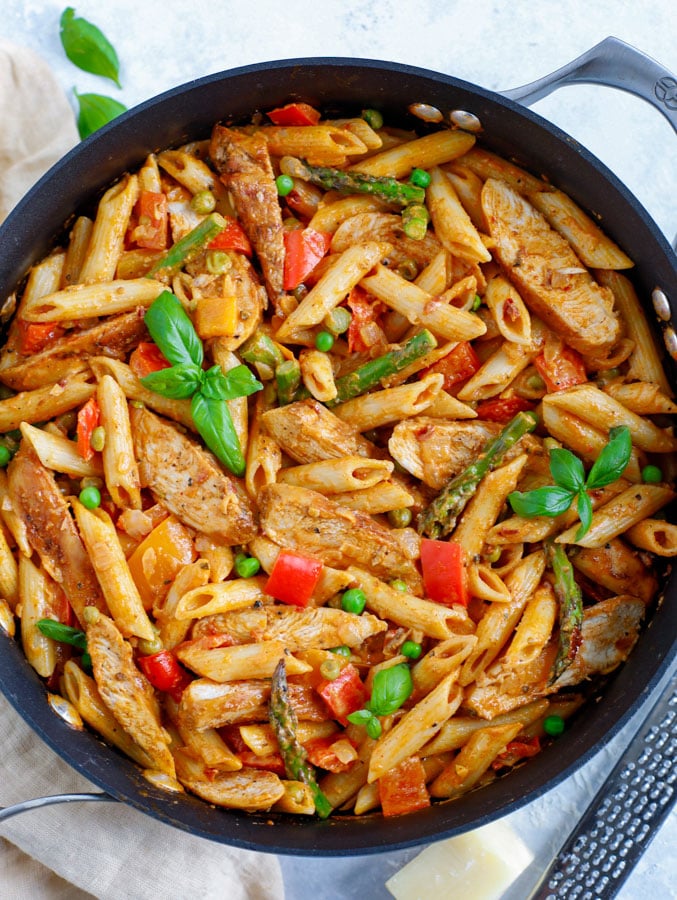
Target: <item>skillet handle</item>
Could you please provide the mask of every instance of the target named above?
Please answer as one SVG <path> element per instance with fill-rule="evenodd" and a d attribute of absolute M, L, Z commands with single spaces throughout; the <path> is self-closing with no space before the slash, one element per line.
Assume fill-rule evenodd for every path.
<path fill-rule="evenodd" d="M 14 816 L 29 810 L 62 803 L 99 801 L 102 802 L 116 802 L 115 798 L 105 793 L 99 793 L 66 794 L 47 796 L 21 802 L 8 807 L 0 808 L 0 823 L 5 821 Z"/>
<path fill-rule="evenodd" d="M 617 38 L 610 36 L 571 62 L 551 73 L 533 82 L 501 93 L 509 99 L 530 105 L 565 85 L 585 83 L 606 85 L 634 94 L 656 107 L 667 119 L 677 133 L 677 79 L 670 71 L 642 52 Z"/>

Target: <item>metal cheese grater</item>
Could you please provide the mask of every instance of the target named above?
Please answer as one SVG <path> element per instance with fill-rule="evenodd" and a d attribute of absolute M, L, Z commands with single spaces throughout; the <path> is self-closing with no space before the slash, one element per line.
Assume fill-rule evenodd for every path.
<path fill-rule="evenodd" d="M 615 897 L 674 804 L 677 792 L 677 772 L 674 765 L 677 753 L 677 671 L 675 671 L 655 705 L 584 814 L 529 900 L 606 900 Z"/>

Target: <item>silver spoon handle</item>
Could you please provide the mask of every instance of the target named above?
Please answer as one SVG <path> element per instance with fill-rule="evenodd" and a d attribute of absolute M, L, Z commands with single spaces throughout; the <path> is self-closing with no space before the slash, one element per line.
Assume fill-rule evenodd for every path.
<path fill-rule="evenodd" d="M 666 68 L 650 57 L 629 44 L 610 36 L 574 60 L 553 72 L 533 82 L 501 93 L 507 98 L 529 105 L 543 98 L 562 86 L 585 83 L 606 85 L 634 94 L 651 104 L 663 114 L 677 133 L 677 78 Z"/>
<path fill-rule="evenodd" d="M 80 802 L 91 802 L 95 801 L 104 802 L 115 802 L 115 798 L 105 793 L 85 793 L 75 794 L 64 794 L 41 797 L 21 802 L 8 807 L 0 808 L 0 822 L 3 822 L 13 817 L 26 811 L 51 805 L 63 803 Z"/>

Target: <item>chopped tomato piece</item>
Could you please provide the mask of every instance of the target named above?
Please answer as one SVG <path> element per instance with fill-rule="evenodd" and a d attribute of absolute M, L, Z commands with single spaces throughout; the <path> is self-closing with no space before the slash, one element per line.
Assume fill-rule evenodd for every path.
<path fill-rule="evenodd" d="M 77 449 L 81 456 L 86 460 L 91 460 L 95 452 L 91 446 L 91 438 L 93 430 L 99 425 L 100 419 L 100 412 L 98 404 L 95 398 L 91 397 L 78 412 L 77 419 Z"/>
<path fill-rule="evenodd" d="M 432 373 L 444 374 L 443 390 L 448 391 L 454 385 L 471 377 L 481 366 L 480 360 L 472 346 L 468 341 L 462 341 L 451 351 L 421 373 L 421 376 Z"/>
<path fill-rule="evenodd" d="M 253 252 L 251 243 L 247 235 L 237 220 L 231 217 L 224 217 L 227 223 L 225 227 L 208 245 L 207 249 L 231 251 L 241 252 L 250 258 Z"/>
<path fill-rule="evenodd" d="M 167 248 L 168 234 L 168 205 L 167 198 L 164 193 L 142 190 L 134 210 L 134 217 L 136 222 L 129 235 L 130 240 L 139 247 L 154 250 L 163 250 Z"/>
<path fill-rule="evenodd" d="M 129 366 L 137 377 L 142 378 L 154 372 L 170 367 L 171 365 L 162 354 L 158 346 L 152 342 L 140 342 L 132 353 L 129 360 Z"/>
<path fill-rule="evenodd" d="M 431 600 L 446 605 L 460 604 L 464 606 L 468 604 L 467 574 L 465 569 L 463 548 L 459 543 L 452 541 L 422 539 L 421 544 L 421 560 L 423 579 L 426 593 Z"/>
<path fill-rule="evenodd" d="M 323 565 L 319 560 L 285 550 L 279 553 L 264 589 L 264 592 L 282 602 L 288 604 L 303 607 L 307 606 L 319 579 Z"/>
<path fill-rule="evenodd" d="M 150 683 L 157 689 L 170 694 L 175 701 L 179 702 L 182 692 L 192 680 L 191 676 L 178 662 L 171 650 L 163 650 L 148 656 L 139 656 L 137 662 Z"/>
<path fill-rule="evenodd" d="M 366 690 L 357 669 L 352 663 L 348 663 L 334 680 L 325 680 L 320 682 L 316 689 L 327 705 L 331 712 L 332 716 L 344 726 L 348 724 L 347 716 L 363 707 L 367 696 Z"/>
<path fill-rule="evenodd" d="M 534 359 L 534 365 L 545 383 L 547 389 L 550 393 L 564 390 L 575 385 L 585 383 L 588 379 L 582 356 L 576 351 L 557 339 L 548 339 L 542 353 Z"/>
<path fill-rule="evenodd" d="M 351 320 L 348 332 L 348 344 L 350 352 L 366 352 L 376 345 L 387 342 L 378 322 L 378 318 L 383 308 L 382 304 L 361 287 L 355 286 L 351 291 L 346 301 L 351 311 Z"/>
<path fill-rule="evenodd" d="M 508 743 L 504 751 L 498 755 L 492 763 L 492 769 L 497 770 L 509 766 L 513 766 L 520 760 L 534 756 L 539 753 L 541 749 L 540 740 L 538 734 L 531 737 L 520 737 Z"/>
<path fill-rule="evenodd" d="M 535 404 L 530 401 L 516 396 L 508 398 L 498 398 L 482 401 L 476 406 L 477 417 L 484 420 L 502 423 L 506 423 L 512 419 L 519 411 L 535 410 Z"/>
<path fill-rule="evenodd" d="M 321 737 L 315 738 L 309 741 L 304 745 L 307 755 L 308 761 L 312 764 L 333 773 L 340 773 L 349 770 L 355 761 L 342 762 L 331 747 L 337 742 L 337 737 L 334 735 L 327 737 Z"/>
<path fill-rule="evenodd" d="M 381 776 L 378 782 L 381 805 L 384 816 L 394 816 L 412 812 L 430 806 L 430 797 L 426 785 L 425 770 L 419 757 L 410 757 Z"/>
<path fill-rule="evenodd" d="M 270 754 L 261 756 L 248 749 L 237 752 L 237 754 L 244 766 L 250 768 L 262 769 L 273 772 L 281 777 L 286 778 L 286 773 L 285 764 L 280 754 Z"/>
<path fill-rule="evenodd" d="M 30 323 L 18 318 L 17 321 L 20 343 L 19 352 L 25 355 L 37 353 L 44 350 L 65 333 L 65 329 L 57 323 Z"/>
<path fill-rule="evenodd" d="M 293 290 L 301 284 L 309 275 L 328 251 L 333 235 L 308 228 L 302 229 L 297 228 L 284 232 L 285 254 L 283 288 L 287 290 Z"/>
<path fill-rule="evenodd" d="M 310 105 L 303 102 L 293 102 L 270 111 L 267 115 L 275 125 L 290 125 L 294 126 L 303 125 L 317 125 L 321 116 L 320 112 Z"/>

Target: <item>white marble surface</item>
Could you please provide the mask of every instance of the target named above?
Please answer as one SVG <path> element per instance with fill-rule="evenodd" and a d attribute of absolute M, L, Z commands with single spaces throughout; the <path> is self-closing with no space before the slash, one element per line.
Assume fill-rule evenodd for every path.
<path fill-rule="evenodd" d="M 65 4 L 54 0 L 2 0 L 0 36 L 35 49 L 52 66 L 64 89 L 108 93 L 131 106 L 175 85 L 228 68 L 272 59 L 308 56 L 345 56 L 406 62 L 443 72 L 498 91 L 534 80 L 569 61 L 610 34 L 635 45 L 677 73 L 677 32 L 673 0 L 570 0 L 506 3 L 495 0 L 420 0 L 417 4 L 386 0 L 285 0 L 249 0 L 245 3 L 228 0 L 109 0 L 104 4 L 90 0 L 76 4 L 76 13 L 98 23 L 115 45 L 120 55 L 123 90 L 76 69 L 65 59 L 58 38 L 58 21 Z M 610 89 L 582 86 L 568 88 L 540 102 L 533 108 L 579 140 L 624 181 L 671 240 L 677 228 L 674 199 L 677 176 L 674 132 L 660 115 L 637 98 Z M 633 729 L 631 724 L 586 766 L 557 789 L 504 820 L 518 831 L 541 865 L 548 859 L 620 754 Z M 387 898 L 383 882 L 416 851 L 351 860 L 283 860 L 288 900 L 305 900 L 311 883 L 315 900 L 358 897 Z M 673 812 L 619 895 L 622 900 L 676 897 L 677 815 Z M 522 883 L 504 896 L 506 900 L 522 900 L 528 887 Z"/>

